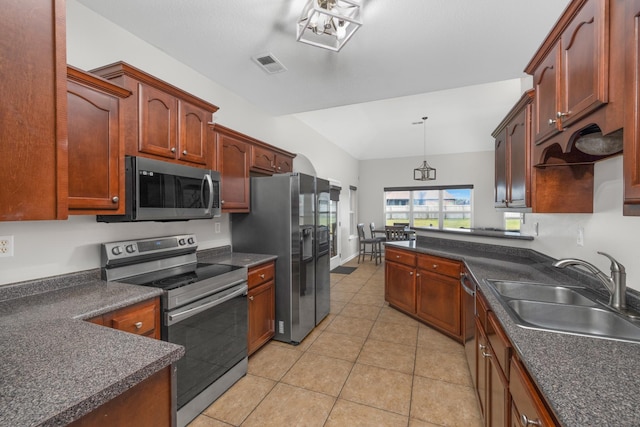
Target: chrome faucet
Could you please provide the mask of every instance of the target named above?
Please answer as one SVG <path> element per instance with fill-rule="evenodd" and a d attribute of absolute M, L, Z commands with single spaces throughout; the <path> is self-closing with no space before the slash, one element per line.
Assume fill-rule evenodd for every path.
<path fill-rule="evenodd" d="M 611 262 L 610 268 L 612 276 L 608 276 L 590 263 L 579 259 L 573 259 L 569 258 L 556 261 L 552 265 L 558 268 L 564 268 L 571 265 L 583 266 L 592 273 L 603 283 L 610 294 L 609 306 L 619 311 L 625 312 L 627 311 L 625 298 L 626 294 L 626 272 L 624 266 L 617 261 L 611 256 L 603 252 L 596 252 L 608 258 Z"/>

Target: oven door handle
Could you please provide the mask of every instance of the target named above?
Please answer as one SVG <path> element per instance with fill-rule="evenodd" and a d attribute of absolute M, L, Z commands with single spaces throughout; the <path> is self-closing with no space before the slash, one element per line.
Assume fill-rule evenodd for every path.
<path fill-rule="evenodd" d="M 168 325 L 171 325 L 187 318 L 191 317 L 208 309 L 212 308 L 236 297 L 243 294 L 246 294 L 248 290 L 248 286 L 245 284 L 238 289 L 228 294 L 216 299 L 212 301 L 207 302 L 201 305 L 194 307 L 188 309 L 174 314 L 168 314 L 167 317 L 168 321 Z"/>

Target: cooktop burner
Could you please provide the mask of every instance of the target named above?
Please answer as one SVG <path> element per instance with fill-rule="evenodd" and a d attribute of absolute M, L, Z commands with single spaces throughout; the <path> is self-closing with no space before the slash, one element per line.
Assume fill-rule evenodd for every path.
<path fill-rule="evenodd" d="M 147 274 L 130 278 L 124 282 L 138 285 L 156 287 L 168 291 L 199 282 L 239 269 L 240 267 L 219 264 L 197 263 L 194 270 L 183 272 L 177 272 L 173 269 L 165 271 L 157 271 Z"/>

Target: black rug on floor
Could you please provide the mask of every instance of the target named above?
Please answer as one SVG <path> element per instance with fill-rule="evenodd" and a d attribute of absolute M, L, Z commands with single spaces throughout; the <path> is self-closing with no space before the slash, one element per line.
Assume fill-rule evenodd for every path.
<path fill-rule="evenodd" d="M 349 267 L 343 266 L 339 266 L 332 270 L 331 269 L 331 273 L 344 274 L 349 274 L 356 270 L 358 268 L 356 267 Z"/>

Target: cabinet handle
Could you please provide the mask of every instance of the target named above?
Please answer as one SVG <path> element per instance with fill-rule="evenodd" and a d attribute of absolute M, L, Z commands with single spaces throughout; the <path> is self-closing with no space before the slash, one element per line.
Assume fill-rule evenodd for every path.
<path fill-rule="evenodd" d="M 525 414 L 521 414 L 521 423 L 523 427 L 534 426 L 542 426 L 541 420 L 537 419 L 529 419 Z"/>
<path fill-rule="evenodd" d="M 550 126 L 554 126 L 556 124 L 557 120 L 553 119 L 549 119 L 548 124 Z"/>
<path fill-rule="evenodd" d="M 254 296 L 249 296 L 249 300 L 252 301 L 254 300 Z"/>
<path fill-rule="evenodd" d="M 187 155 L 188 154 L 187 150 L 185 150 L 181 153 L 184 155 Z"/>
<path fill-rule="evenodd" d="M 567 117 L 571 114 L 571 111 L 567 111 L 569 112 L 557 112 L 556 115 L 557 118 L 560 119 Z"/>
<path fill-rule="evenodd" d="M 136 322 L 134 325 L 136 329 L 141 329 L 141 328 L 143 324 L 143 322 Z"/>
<path fill-rule="evenodd" d="M 119 197 L 117 196 L 115 196 L 111 198 L 113 204 L 114 203 L 118 203 L 119 199 Z"/>
<path fill-rule="evenodd" d="M 260 278 L 263 279 L 265 278 L 265 274 L 260 274 Z"/>
<path fill-rule="evenodd" d="M 486 345 L 480 344 L 479 345 L 479 349 L 482 351 L 486 349 Z"/>
<path fill-rule="evenodd" d="M 483 351 L 481 353 L 483 357 L 487 358 L 491 358 L 492 356 L 492 354 L 491 353 L 487 353 Z"/>
<path fill-rule="evenodd" d="M 175 153 L 176 152 L 176 148 L 174 147 L 172 147 L 171 150 L 172 153 Z"/>

